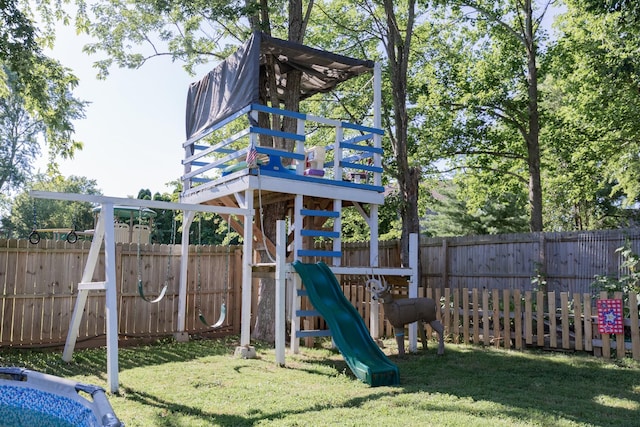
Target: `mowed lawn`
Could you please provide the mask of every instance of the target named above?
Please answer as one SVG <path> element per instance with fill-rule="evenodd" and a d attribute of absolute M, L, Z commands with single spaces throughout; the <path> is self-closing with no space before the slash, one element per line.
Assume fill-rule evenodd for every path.
<path fill-rule="evenodd" d="M 399 358 L 394 344 L 388 340 L 384 350 L 400 368 L 401 382 L 399 386 L 373 388 L 355 378 L 338 352 L 329 348 L 329 341 L 314 349 L 302 347 L 299 355 L 288 354 L 285 368 L 276 366 L 274 349 L 256 344 L 258 358 L 248 360 L 233 357 L 238 336 L 221 339 L 199 339 L 186 343 L 164 340 L 154 344 L 120 349 L 120 394 L 109 398 L 118 417 L 128 426 L 490 426 L 640 426 L 640 363 L 629 360 L 606 362 L 588 355 L 530 351 L 521 352 L 461 345 L 447 344 L 444 356 L 437 356 L 435 342 L 426 350 Z M 59 351 L 37 351 L 1 349 L 0 366 L 20 366 L 106 387 L 106 355 L 103 349 L 77 351 L 71 364 L 61 361 Z"/>

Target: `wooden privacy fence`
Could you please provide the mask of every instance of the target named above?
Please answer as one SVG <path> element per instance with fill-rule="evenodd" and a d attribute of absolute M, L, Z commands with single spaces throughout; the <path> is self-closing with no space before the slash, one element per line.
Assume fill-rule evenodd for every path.
<path fill-rule="evenodd" d="M 70 243 L 44 239 L 37 245 L 30 244 L 28 240 L 0 240 L 0 346 L 40 346 L 64 344 L 77 293 L 77 285 L 81 278 L 91 242 Z M 177 331 L 178 294 L 181 245 L 142 245 L 119 243 L 116 247 L 116 262 L 119 334 L 123 337 L 150 337 L 170 335 Z M 200 308 L 207 321 L 213 323 L 219 317 L 222 303 L 226 302 L 227 316 L 223 331 L 230 333 L 240 333 L 240 302 L 239 286 L 241 274 L 241 251 L 235 247 L 190 246 L 187 285 L 186 333 L 205 333 L 208 329 L 198 318 Z M 78 338 L 79 342 L 104 336 L 106 329 L 105 302 L 104 292 L 92 291 L 89 295 Z M 165 297 L 158 303 L 152 305 L 143 300 L 138 294 L 138 276 L 142 281 L 145 296 L 151 299 L 158 295 L 165 283 L 168 287 Z M 104 281 L 104 257 L 102 253 L 92 281 Z"/>
<path fill-rule="evenodd" d="M 605 275 L 615 277 L 625 274 L 620 253 L 615 251 L 627 242 L 634 253 L 640 253 L 640 228 L 635 229 L 547 233 L 533 233 L 453 237 L 421 238 L 420 245 L 421 287 L 437 289 L 507 289 L 534 290 L 533 278 L 544 280 L 547 291 L 578 293 L 593 293 L 592 284 L 595 275 Z M 342 266 L 358 266 L 369 265 L 369 251 L 368 244 L 357 243 L 344 245 Z M 397 241 L 386 241 L 379 244 L 379 266 L 400 266 L 399 246 Z"/>
<path fill-rule="evenodd" d="M 617 277 L 625 273 L 620 253 L 615 251 L 627 242 L 635 253 L 640 253 L 640 229 L 598 231 L 518 234 L 423 239 L 421 243 L 421 263 L 423 267 L 422 284 L 426 288 L 453 289 L 473 288 L 533 290 L 532 280 L 536 278 L 545 282 L 546 291 L 578 293 L 593 293 L 592 284 L 595 275 L 605 275 Z"/>
<path fill-rule="evenodd" d="M 640 253 L 640 230 L 624 230 L 571 233 L 539 233 L 512 235 L 421 239 L 421 277 L 418 295 L 442 299 L 447 333 L 453 341 L 518 348 L 533 346 L 600 353 L 606 357 L 611 350 L 621 355 L 624 341 L 619 337 L 598 337 L 593 302 L 597 295 L 590 286 L 596 274 L 618 277 L 626 273 L 617 249 L 628 241 L 634 253 Z M 26 240 L 0 240 L 0 346 L 63 345 L 89 248 L 89 242 L 67 243 L 47 239 L 34 246 Z M 139 257 L 137 244 L 122 243 L 116 245 L 116 268 L 118 279 L 119 331 L 122 337 L 150 337 L 170 335 L 176 330 L 181 245 L 141 245 Z M 241 247 L 189 246 L 186 333 L 203 333 L 209 329 L 198 320 L 199 306 L 210 324 L 219 317 L 222 301 L 227 304 L 227 319 L 221 333 L 239 333 L 241 301 Z M 99 292 L 91 292 L 78 339 L 92 340 L 105 334 L 104 295 Z M 370 304 L 363 277 L 344 275 L 339 277 L 345 294 L 369 325 Z M 638 308 L 628 296 L 627 306 L 625 353 L 637 359 Z M 342 266 L 369 265 L 369 244 L 344 244 Z M 378 265 L 391 267 L 400 265 L 399 244 L 393 241 L 380 243 Z M 138 271 L 142 279 L 146 297 L 155 297 L 168 279 L 168 292 L 159 304 L 148 304 L 137 295 Z M 535 277 L 545 279 L 545 292 L 538 292 L 532 281 Z M 103 280 L 104 262 L 101 256 L 94 281 Z M 393 336 L 390 327 L 380 315 L 380 329 L 387 336 Z M 316 319 L 305 328 L 322 328 L 323 319 Z M 258 289 L 254 286 L 254 314 Z M 509 319 L 510 330 L 505 329 L 505 319 Z"/>

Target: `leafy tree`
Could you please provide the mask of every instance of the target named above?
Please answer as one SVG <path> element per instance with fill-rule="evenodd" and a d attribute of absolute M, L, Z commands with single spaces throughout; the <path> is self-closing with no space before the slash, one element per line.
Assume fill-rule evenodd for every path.
<path fill-rule="evenodd" d="M 20 187 L 30 178 L 33 164 L 40 153 L 40 146 L 37 138 L 44 130 L 43 123 L 33 119 L 25 109 L 23 98 L 16 92 L 16 74 L 5 68 L 5 74 L 8 78 L 8 85 L 9 89 L 6 95 L 0 98 L 0 190 L 5 194 L 9 194 L 11 190 Z"/>
<path fill-rule="evenodd" d="M 0 95 L 3 99 L 11 101 L 10 109 L 19 108 L 24 111 L 20 115 L 23 121 L 26 113 L 32 122 L 40 124 L 38 131 L 48 146 L 51 165 L 55 170 L 55 159 L 59 156 L 65 158 L 72 158 L 76 149 L 82 149 L 82 144 L 72 138 L 74 130 L 73 121 L 84 117 L 84 110 L 86 103 L 75 98 L 72 94 L 73 89 L 78 85 L 78 80 L 70 71 L 57 61 L 42 54 L 42 45 L 50 45 L 52 39 L 40 36 L 29 16 L 33 13 L 28 4 L 12 0 L 0 0 L 0 19 L 4 23 L 0 30 Z M 15 116 L 8 115 L 6 104 L 0 114 L 4 127 L 2 133 L 7 132 L 6 125 L 19 124 L 10 122 Z M 8 164 L 15 177 L 15 165 L 10 161 L 3 165 L 2 175 L 8 175 L 4 169 Z M 26 143 L 30 152 L 33 147 L 33 143 Z M 16 136 L 6 134 L 2 139 Z M 16 140 L 2 143 L 16 144 Z M 26 141 L 18 141 L 19 145 Z"/>
<path fill-rule="evenodd" d="M 543 230 L 540 137 L 539 84 L 538 80 L 541 42 L 545 39 L 540 24 L 551 2 L 515 1 L 444 1 L 447 7 L 439 13 L 449 21 L 437 39 L 438 50 L 432 49 L 431 58 L 437 65 L 437 83 L 427 89 L 438 93 L 429 95 L 429 101 L 434 101 L 451 112 L 455 129 L 439 149 L 447 157 L 455 159 L 454 166 L 473 171 L 485 168 L 503 176 L 516 174 L 525 180 L 529 195 L 530 231 Z"/>
<path fill-rule="evenodd" d="M 557 228 L 566 229 L 606 228 L 630 225 L 629 221 L 637 216 L 636 204 L 640 197 L 640 186 L 637 179 L 640 168 L 639 148 L 640 126 L 637 121 L 640 114 L 639 80 L 633 69 L 640 70 L 638 61 L 631 53 L 637 50 L 638 34 L 621 29 L 618 14 L 590 14 L 570 3 L 566 13 L 561 16 L 558 27 L 560 34 L 548 64 L 549 74 L 543 86 L 547 95 L 544 102 L 548 115 L 545 133 L 549 143 L 547 151 L 547 187 L 550 216 L 558 212 L 553 219 Z"/>
<path fill-rule="evenodd" d="M 8 237 L 26 238 L 34 228 L 73 228 L 77 230 L 94 229 L 94 221 L 93 206 L 89 203 L 63 201 L 59 200 L 39 199 L 31 198 L 29 194 L 30 190 L 89 194 L 99 194 L 96 181 L 81 177 L 73 176 L 66 178 L 58 175 L 53 177 L 38 175 L 33 182 L 26 187 L 24 191 L 15 197 L 12 204 L 10 216 L 0 219 L 4 233 Z"/>
<path fill-rule="evenodd" d="M 620 12 L 621 23 L 625 25 L 635 25 L 640 24 L 640 4 L 634 0 L 582 0 L 577 2 L 572 2 L 582 7 L 586 10 L 593 13 L 616 13 Z"/>

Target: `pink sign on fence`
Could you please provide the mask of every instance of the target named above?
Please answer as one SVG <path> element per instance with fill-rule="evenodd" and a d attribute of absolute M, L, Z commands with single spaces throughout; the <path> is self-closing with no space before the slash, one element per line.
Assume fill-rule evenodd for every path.
<path fill-rule="evenodd" d="M 624 333 L 623 310 L 622 300 L 618 299 L 601 299 L 597 301 L 598 323 L 598 329 L 599 333 L 614 334 L 620 334 Z"/>

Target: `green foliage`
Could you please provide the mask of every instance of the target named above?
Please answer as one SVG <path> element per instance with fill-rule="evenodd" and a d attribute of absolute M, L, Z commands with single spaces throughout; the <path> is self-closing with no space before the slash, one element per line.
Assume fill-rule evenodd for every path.
<path fill-rule="evenodd" d="M 40 146 L 38 138 L 44 131 L 43 123 L 33 118 L 25 109 L 24 100 L 17 90 L 16 74 L 5 67 L 4 69 L 9 89 L 5 96 L 0 97 L 0 190 L 5 194 L 9 194 L 24 184 L 31 176 L 33 165 L 40 153 Z"/>
<path fill-rule="evenodd" d="M 459 189 L 453 182 L 442 182 L 434 188 L 428 198 L 428 214 L 425 220 L 424 228 L 428 236 L 450 236 L 496 234 L 524 232 L 528 231 L 528 219 L 522 207 L 524 202 L 522 194 L 503 193 L 499 198 L 484 197 L 481 204 L 475 203 L 469 198 L 464 197 L 465 191 Z"/>
<path fill-rule="evenodd" d="M 49 147 L 49 172 L 56 172 L 56 158 L 60 156 L 64 158 L 72 157 L 76 149 L 80 149 L 83 144 L 72 140 L 73 128 L 70 121 L 83 117 L 84 104 L 73 97 L 68 89 L 77 83 L 64 83 L 68 77 L 62 75 L 50 76 L 48 81 L 47 104 L 48 110 L 44 111 L 42 107 L 34 104 L 35 100 L 29 98 L 29 90 L 22 81 L 24 77 L 7 66 L 0 56 L 0 67 L 3 71 L 6 94 L 0 98 L 0 188 L 6 195 L 23 185 L 31 176 L 34 163 L 41 151 L 40 140 Z M 55 72 L 54 66 L 42 75 Z"/>
<path fill-rule="evenodd" d="M 558 20 L 560 36 L 550 53 L 547 65 L 548 76 L 543 85 L 546 95 L 543 102 L 546 110 L 546 128 L 544 132 L 548 145 L 545 153 L 547 209 L 552 229 L 588 229 L 626 226 L 639 214 L 633 207 L 640 197 L 640 186 L 637 179 L 640 163 L 638 156 L 640 131 L 637 118 L 640 113 L 640 99 L 637 95 L 640 82 L 637 71 L 640 67 L 635 54 L 640 36 L 638 30 L 626 31 L 620 27 L 616 13 L 605 15 L 589 15 L 569 1 L 568 11 Z"/>
<path fill-rule="evenodd" d="M 197 65 L 223 59 L 237 47 L 237 43 L 246 40 L 250 32 L 246 18 L 255 12 L 257 3 L 240 1 L 224 1 L 144 0 L 135 2 L 107 1 L 99 2 L 92 8 L 93 18 L 84 22 L 81 29 L 95 38 L 96 42 L 86 45 L 84 51 L 90 54 L 103 53 L 107 56 L 97 60 L 95 64 L 99 71 L 99 77 L 105 78 L 112 66 L 137 69 L 152 58 L 168 56 L 174 61 L 183 62 L 185 70 L 192 74 Z"/>
<path fill-rule="evenodd" d="M 592 287 L 597 291 L 605 291 L 612 295 L 615 292 L 623 292 L 625 295 L 625 300 L 627 300 L 629 292 L 640 293 L 640 255 L 634 252 L 628 239 L 623 246 L 616 249 L 616 253 L 619 253 L 622 261 L 620 267 L 622 273 L 617 277 L 613 277 L 605 275 L 596 275 Z"/>
<path fill-rule="evenodd" d="M 78 84 L 77 78 L 66 68 L 56 60 L 48 57 L 42 53 L 42 46 L 49 44 L 51 40 L 46 25 L 40 33 L 31 20 L 32 10 L 28 4 L 14 0 L 1 0 L 0 5 L 0 19 L 4 23 L 0 30 L 0 95 L 4 98 L 10 95 L 14 105 L 19 105 L 32 121 L 42 125 L 38 130 L 48 147 L 50 160 L 53 164 L 57 157 L 72 158 L 76 149 L 82 149 L 82 144 L 72 138 L 74 129 L 73 121 L 84 117 L 86 102 L 76 99 L 72 93 Z M 6 111 L 0 111 L 1 120 L 6 121 Z M 49 20 L 55 16 L 59 16 L 57 12 L 45 17 Z M 56 10 L 60 9 L 61 5 L 57 3 Z"/>

